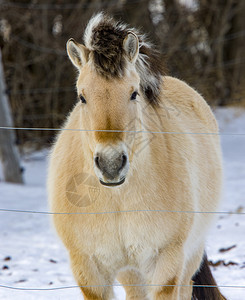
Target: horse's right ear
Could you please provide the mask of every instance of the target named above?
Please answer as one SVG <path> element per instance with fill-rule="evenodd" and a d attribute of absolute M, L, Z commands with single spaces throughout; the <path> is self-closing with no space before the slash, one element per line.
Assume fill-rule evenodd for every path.
<path fill-rule="evenodd" d="M 78 43 L 73 39 L 69 39 L 67 43 L 67 52 L 69 57 L 71 61 L 74 65 L 76 67 L 79 69 L 88 61 L 89 54 L 89 50 L 84 46 L 83 45 Z"/>

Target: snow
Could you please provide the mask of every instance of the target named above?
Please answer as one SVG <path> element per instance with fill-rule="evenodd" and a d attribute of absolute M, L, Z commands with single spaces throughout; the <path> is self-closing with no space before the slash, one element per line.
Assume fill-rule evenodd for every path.
<path fill-rule="evenodd" d="M 76 285 L 71 272 L 67 253 L 55 233 L 50 216 L 43 214 L 35 214 L 4 212 L 0 212 L 0 285 L 10 286 L 18 288 L 51 288 Z M 209 260 L 218 266 L 212 268 L 215 278 L 220 286 L 245 286 L 245 215 L 220 214 L 209 233 L 206 247 Z M 48 211 L 45 185 L 48 150 L 23 155 L 23 164 L 25 168 L 25 182 L 25 186 L 3 183 L 2 176 L 0 170 L 0 208 L 42 211 Z M 224 160 L 225 178 L 223 201 L 219 211 L 244 212 L 245 202 L 245 136 L 221 135 Z M 0 299 L 38 300 L 43 299 L 82 299 L 81 294 L 78 288 L 73 288 L 61 290 L 31 291 L 6 289 L 0 287 Z M 215 112 L 220 125 L 221 132 L 236 133 L 245 133 L 245 111 L 237 108 L 219 108 Z M 230 300 L 241 300 L 245 298 L 245 288 L 221 288 L 224 295 Z M 121 286 L 115 289 L 117 300 L 125 299 L 125 294 Z M 230 250 L 220 252 L 220 248 L 231 248 Z"/>
<path fill-rule="evenodd" d="M 245 241 L 244 237 L 245 229 L 245 215 L 228 214 L 230 215 L 220 215 L 216 223 L 213 227 L 209 235 L 207 243 L 207 251 L 209 259 L 214 262 L 223 261 L 227 264 L 230 263 L 230 266 L 218 266 L 212 269 L 214 275 L 219 285 L 228 285 L 245 286 Z M 224 175 L 225 179 L 224 183 L 223 200 L 220 210 L 231 212 L 245 212 L 245 135 L 221 135 L 225 173 Z M 245 133 L 245 110 L 237 108 L 218 108 L 215 112 L 220 127 L 220 131 L 224 133 Z M 240 300 L 245 299 L 245 289 L 231 288 L 221 288 L 223 294 L 230 300 Z M 236 246 L 228 251 L 222 252 L 218 251 L 222 248 L 228 248 L 232 246 Z"/>

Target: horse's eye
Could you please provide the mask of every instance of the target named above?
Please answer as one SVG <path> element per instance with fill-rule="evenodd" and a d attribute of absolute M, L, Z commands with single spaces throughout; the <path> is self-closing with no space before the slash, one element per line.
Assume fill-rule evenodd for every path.
<path fill-rule="evenodd" d="M 80 94 L 79 98 L 81 102 L 85 104 L 86 103 L 86 99 L 81 95 Z"/>
<path fill-rule="evenodd" d="M 136 91 L 132 93 L 130 100 L 136 100 L 138 93 L 137 91 Z"/>

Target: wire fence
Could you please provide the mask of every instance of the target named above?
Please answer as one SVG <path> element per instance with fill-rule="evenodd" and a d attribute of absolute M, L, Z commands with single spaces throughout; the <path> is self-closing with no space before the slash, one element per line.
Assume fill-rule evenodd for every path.
<path fill-rule="evenodd" d="M 28 210 L 12 209 L 0 208 L 0 212 L 32 214 L 47 215 L 96 215 L 115 214 L 138 213 L 173 213 L 196 214 L 207 214 L 230 215 L 245 215 L 245 212 L 239 211 L 234 212 L 228 211 L 191 211 L 169 210 L 153 210 L 149 209 L 135 210 L 111 211 L 95 212 L 76 212 L 72 213 L 62 212 L 37 211 L 33 210 Z M 177 286 L 181 288 L 189 287 L 212 288 L 224 288 L 241 289 L 245 289 L 245 285 L 182 285 L 176 284 L 172 285 L 164 284 L 133 284 L 129 285 L 125 284 L 120 284 L 114 283 L 116 284 L 92 285 L 78 285 L 62 286 L 45 288 L 27 287 L 19 287 L 7 285 L 0 285 L 0 289 L 1 288 L 19 291 L 51 291 L 72 289 L 79 288 L 107 287 L 125 287 L 129 286 L 136 287 L 150 287 L 154 288 L 161 287 L 175 287 Z M 210 135 L 236 135 L 245 136 L 245 133 L 207 133 L 179 132 L 173 132 L 153 131 L 151 133 L 170 134 L 197 134 L 201 135 L 205 134 Z M 1 126 L 0 129 L 5 130 L 65 130 L 67 129 L 53 128 L 28 128 L 6 127 Z M 123 132 L 118 130 L 89 130 L 71 129 L 71 131 L 90 131 Z M 152 131 L 144 131 L 125 131 L 128 132 L 134 132 L 139 133 L 146 132 L 150 132 Z"/>
<path fill-rule="evenodd" d="M 71 213 L 65 212 L 56 212 L 42 211 L 28 210 L 12 209 L 0 208 L 0 212 L 19 213 L 31 214 L 48 215 L 97 215 L 114 214 L 137 213 L 151 213 L 155 212 L 160 213 L 173 213 L 196 214 L 206 214 L 229 215 L 245 215 L 245 212 L 239 211 L 234 212 L 230 211 L 192 211 L 170 210 L 153 210 L 149 209 L 135 210 L 110 211 L 90 212 L 75 212 Z M 62 130 L 77 131 L 91 131 L 114 132 L 126 132 L 143 133 L 147 132 L 151 133 L 168 134 L 191 134 L 204 135 L 202 134 L 211 135 L 222 135 L 245 136 L 245 133 L 214 133 L 200 132 L 196 133 L 192 132 L 175 132 L 153 131 L 142 131 L 144 130 L 136 131 L 107 130 L 96 130 L 55 128 L 29 128 L 7 127 L 0 127 L 0 129 L 5 130 L 53 130 L 58 131 Z M 11 286 L 4 285 L 0 285 L 0 287 L 8 289 L 27 291 L 43 291 L 56 290 L 77 288 L 88 287 L 98 287 L 102 285 L 95 285 L 78 286 L 80 285 L 58 287 L 50 288 L 19 288 Z M 243 289 L 245 286 L 225 285 L 219 285 L 215 286 L 207 285 L 194 285 L 194 287 L 224 288 L 239 288 Z M 188 285 L 156 285 L 152 284 L 150 285 L 131 285 L 132 286 L 141 286 L 156 287 L 163 286 L 168 287 L 173 286 L 188 287 Z M 117 287 L 130 286 L 128 285 L 115 284 L 111 285 L 103 285 L 105 287 Z"/>
<path fill-rule="evenodd" d="M 113 211 L 91 212 L 76 212 L 74 213 L 60 212 L 38 211 L 32 210 L 8 209 L 4 208 L 0 208 L 0 212 L 13 213 L 35 214 L 44 215 L 96 215 L 115 214 L 138 213 L 173 213 L 196 214 L 206 214 L 229 215 L 245 215 L 245 212 L 217 211 L 191 211 L 169 210 L 149 210 L 151 209 L 143 210 L 133 210 Z M 138 130 L 100 130 L 78 129 L 56 128 L 45 128 L 23 127 L 11 127 L 1 126 L 0 130 L 41 130 L 45 131 L 49 130 L 54 131 L 60 131 L 67 130 L 65 131 L 86 132 L 92 132 L 96 131 L 101 132 L 117 132 L 140 133 L 167 134 L 179 134 L 204 135 L 241 136 L 245 136 L 245 133 L 238 133 L 216 132 L 172 132 L 160 131 Z M 175 285 L 153 284 L 139 285 L 135 284 L 131 285 L 115 284 L 110 284 L 106 285 L 77 285 L 56 287 L 44 288 L 32 288 L 18 287 L 6 285 L 0 285 L 0 288 L 2 288 L 20 291 L 50 291 L 79 288 L 92 287 L 120 287 L 131 286 L 135 287 L 139 286 L 152 287 L 171 287 L 175 286 L 182 287 L 189 287 L 192 285 Z M 212 288 L 225 288 L 244 289 L 245 285 L 193 285 L 193 287 Z"/>
<path fill-rule="evenodd" d="M 0 208 L 0 212 L 24 213 L 34 214 L 59 215 L 69 214 L 70 215 L 78 215 L 76 214 L 89 215 L 111 214 L 126 213 L 154 212 L 171 213 L 182 213 L 191 214 L 195 213 L 200 214 L 218 214 L 239 215 L 245 215 L 245 212 L 218 211 L 187 211 L 165 210 L 149 210 L 151 209 L 143 210 L 135 210 L 115 211 L 93 212 L 77 212 L 75 213 L 57 212 L 33 211 L 29 210 L 24 210 L 12 209 Z M 178 134 L 189 135 L 211 135 L 220 136 L 218 135 L 227 136 L 245 136 L 245 133 L 237 133 L 215 132 L 172 132 L 160 131 L 138 130 L 100 130 L 78 129 L 56 128 L 32 128 L 8 127 L 0 126 L 0 130 L 27 130 L 62 131 L 88 132 L 109 132 L 113 133 L 117 132 L 136 133 L 141 133 L 164 134 L 174 134 L 180 135 Z"/>

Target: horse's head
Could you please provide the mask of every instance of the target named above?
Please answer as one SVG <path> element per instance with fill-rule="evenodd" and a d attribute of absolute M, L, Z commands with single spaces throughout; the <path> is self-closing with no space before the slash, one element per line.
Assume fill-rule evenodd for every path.
<path fill-rule="evenodd" d="M 102 14 L 98 14 L 89 23 L 86 29 L 84 38 L 85 45 L 77 43 L 74 39 L 70 39 L 67 44 L 67 52 L 73 64 L 75 65 L 79 72 L 77 83 L 77 93 L 80 101 L 81 121 L 81 128 L 89 130 L 86 135 L 87 137 L 87 143 L 92 153 L 95 172 L 101 183 L 108 186 L 117 186 L 123 184 L 129 169 L 129 156 L 131 159 L 134 140 L 134 134 L 131 132 L 137 130 L 136 125 L 136 120 L 139 119 L 139 113 L 138 102 L 141 100 L 139 95 L 140 89 L 144 92 L 144 84 L 142 89 L 142 79 L 137 68 L 137 62 L 139 68 L 144 69 L 144 65 L 150 64 L 147 60 L 147 55 L 143 54 L 140 63 L 138 58 L 140 47 L 144 48 L 144 45 L 139 46 L 139 40 L 137 34 L 125 28 L 125 26 L 115 22 Z M 147 76 L 147 69 L 144 73 L 144 80 Z M 147 85 L 146 90 L 151 90 Z"/>

